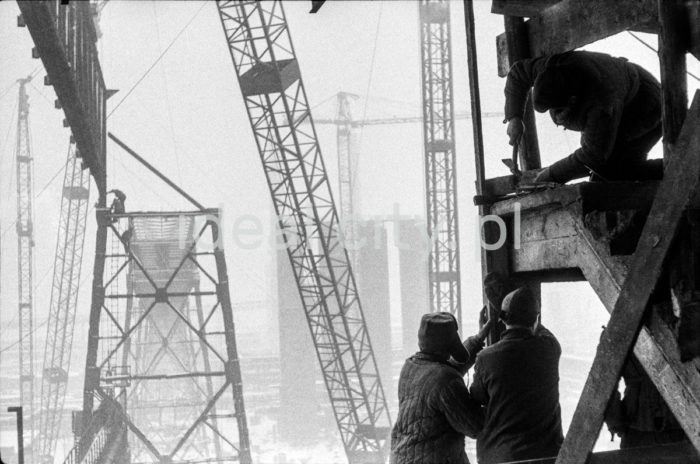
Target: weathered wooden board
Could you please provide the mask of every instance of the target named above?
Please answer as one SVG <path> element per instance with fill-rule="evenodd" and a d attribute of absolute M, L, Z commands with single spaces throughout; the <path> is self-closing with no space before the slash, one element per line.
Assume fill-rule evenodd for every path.
<path fill-rule="evenodd" d="M 575 49 L 610 36 L 628 29 L 642 29 L 647 30 L 658 21 L 657 0 L 562 0 L 533 17 L 525 23 L 531 56 L 535 57 L 548 54 L 559 53 Z M 505 33 L 497 36 L 498 62 L 499 76 L 505 76 L 502 72 L 509 69 L 508 54 L 503 52 L 508 48 L 502 44 L 506 42 Z"/>
<path fill-rule="evenodd" d="M 491 13 L 510 16 L 529 17 L 536 15 L 546 8 L 562 0 L 493 0 L 492 4 Z"/>
<path fill-rule="evenodd" d="M 662 266 L 670 247 L 684 210 L 700 182 L 700 156 L 695 156 L 700 149 L 700 94 L 698 93 L 688 116 L 648 217 L 636 252 L 632 259 L 628 276 L 624 282 L 607 327 L 601 339 L 594 361 L 561 451 L 556 464 L 585 462 L 596 440 L 602 424 L 605 407 L 619 378 L 622 367 L 640 327 L 642 317 L 650 296 L 662 271 Z"/>

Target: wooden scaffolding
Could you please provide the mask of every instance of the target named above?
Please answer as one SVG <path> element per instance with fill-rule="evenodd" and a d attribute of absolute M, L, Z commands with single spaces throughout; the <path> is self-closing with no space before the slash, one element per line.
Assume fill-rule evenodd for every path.
<path fill-rule="evenodd" d="M 483 175 L 483 144 L 477 142 L 478 195 L 482 198 L 493 198 L 480 208 L 480 215 L 493 214 L 504 220 L 508 233 L 507 247 L 482 252 L 483 272 L 497 271 L 516 282 L 538 287 L 541 282 L 587 280 L 611 314 L 562 448 L 555 463 L 614 462 L 697 462 L 700 449 L 700 363 L 698 359 L 682 362 L 675 328 L 668 315 L 670 302 L 659 304 L 654 289 L 667 284 L 669 270 L 676 265 L 692 274 L 683 277 L 694 286 L 700 239 L 696 226 L 700 200 L 700 93 L 696 94 L 689 110 L 686 77 L 686 53 L 700 59 L 700 1 L 664 0 L 492 0 L 492 12 L 504 16 L 505 33 L 497 37 L 499 74 L 504 77 L 511 63 L 524 58 L 568 51 L 627 30 L 658 33 L 663 105 L 664 180 L 657 182 L 580 183 L 517 197 L 515 179 L 511 176 L 486 180 Z M 606 406 L 619 381 L 623 365 L 632 350 L 688 436 L 690 443 L 645 448 L 643 454 L 633 450 L 591 453 L 603 423 Z M 541 167 L 532 108 L 529 104 L 525 116 L 525 138 L 520 149 L 520 161 L 525 170 Z M 476 61 L 471 0 L 465 0 L 470 66 Z M 622 225 L 628 230 L 624 238 L 616 238 L 613 229 Z M 478 86 L 470 69 L 472 98 L 476 92 L 478 106 Z M 484 227 L 485 242 L 489 242 L 489 226 Z M 692 304 L 682 308 L 691 312 Z"/>

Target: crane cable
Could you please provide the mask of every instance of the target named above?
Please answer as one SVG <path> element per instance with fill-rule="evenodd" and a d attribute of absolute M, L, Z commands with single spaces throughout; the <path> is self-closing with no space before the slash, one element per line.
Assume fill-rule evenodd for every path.
<path fill-rule="evenodd" d="M 169 45 L 168 45 L 154 62 L 128 91 L 124 97 L 120 100 L 107 116 L 108 119 L 122 104 L 136 88 L 148 75 L 155 67 L 185 31 L 192 23 L 203 9 L 204 7 L 208 5 L 208 2 L 203 2 L 202 5 L 185 25 L 172 40 Z"/>
<path fill-rule="evenodd" d="M 646 47 L 654 52 L 658 54 L 658 50 L 656 49 L 633 32 L 628 30 L 626 32 Z M 699 82 L 700 82 L 700 77 L 686 70 L 686 74 L 693 78 Z"/>

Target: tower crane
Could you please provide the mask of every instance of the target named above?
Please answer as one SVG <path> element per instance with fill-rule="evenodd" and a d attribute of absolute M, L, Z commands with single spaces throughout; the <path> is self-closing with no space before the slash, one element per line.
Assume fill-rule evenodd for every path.
<path fill-rule="evenodd" d="M 318 142 L 298 64 L 281 2 L 233 1 L 217 1 L 218 10 L 255 138 L 304 309 L 343 444 L 350 463 L 384 463 L 390 423 L 387 404 L 368 333 L 349 257 L 339 240 L 338 216 Z"/>
<path fill-rule="evenodd" d="M 80 279 L 89 197 L 90 177 L 88 171 L 83 170 L 74 144 L 70 143 L 64 177 L 59 224 L 53 273 L 53 278 L 42 373 L 38 444 L 39 457 L 43 463 L 52 463 L 61 422 L 71 358 L 71 352 Z"/>
<path fill-rule="evenodd" d="M 461 324 L 461 297 L 456 168 L 451 50 L 450 35 L 451 31 L 449 2 L 442 0 L 421 0 L 418 5 L 420 18 L 423 110 L 423 119 L 427 221 L 432 243 L 428 261 L 430 307 L 432 312 L 447 311 L 453 314 Z"/>
<path fill-rule="evenodd" d="M 31 80 L 31 76 L 19 79 L 19 93 L 16 150 L 17 217 L 16 228 L 18 243 L 18 291 L 19 329 L 20 403 L 25 412 L 24 417 L 25 428 L 30 434 L 30 444 L 33 433 L 34 407 L 34 362 L 33 313 L 33 216 L 32 212 L 33 190 L 32 156 L 30 143 L 29 122 L 29 98 L 26 91 L 26 86 Z"/>

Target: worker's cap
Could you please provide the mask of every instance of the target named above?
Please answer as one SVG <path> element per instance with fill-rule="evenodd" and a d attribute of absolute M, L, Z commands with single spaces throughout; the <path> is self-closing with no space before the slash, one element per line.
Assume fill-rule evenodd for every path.
<path fill-rule="evenodd" d="M 521 287 L 506 295 L 502 303 L 502 309 L 499 317 L 507 324 L 512 325 L 518 325 L 530 327 L 534 324 L 537 319 L 539 312 L 539 306 L 534 294 L 528 287 Z"/>
<path fill-rule="evenodd" d="M 447 312 L 437 312 L 423 315 L 421 321 L 418 334 L 418 344 L 421 352 L 435 354 L 449 354 L 458 362 L 463 363 L 467 361 L 468 354 L 459 337 L 457 321 L 453 315 Z"/>
<path fill-rule="evenodd" d="M 543 112 L 553 108 L 561 108 L 567 106 L 571 97 L 578 96 L 582 94 L 582 77 L 563 67 L 553 66 L 547 68 L 536 77 L 533 88 L 532 95 L 533 106 L 536 111 Z"/>

